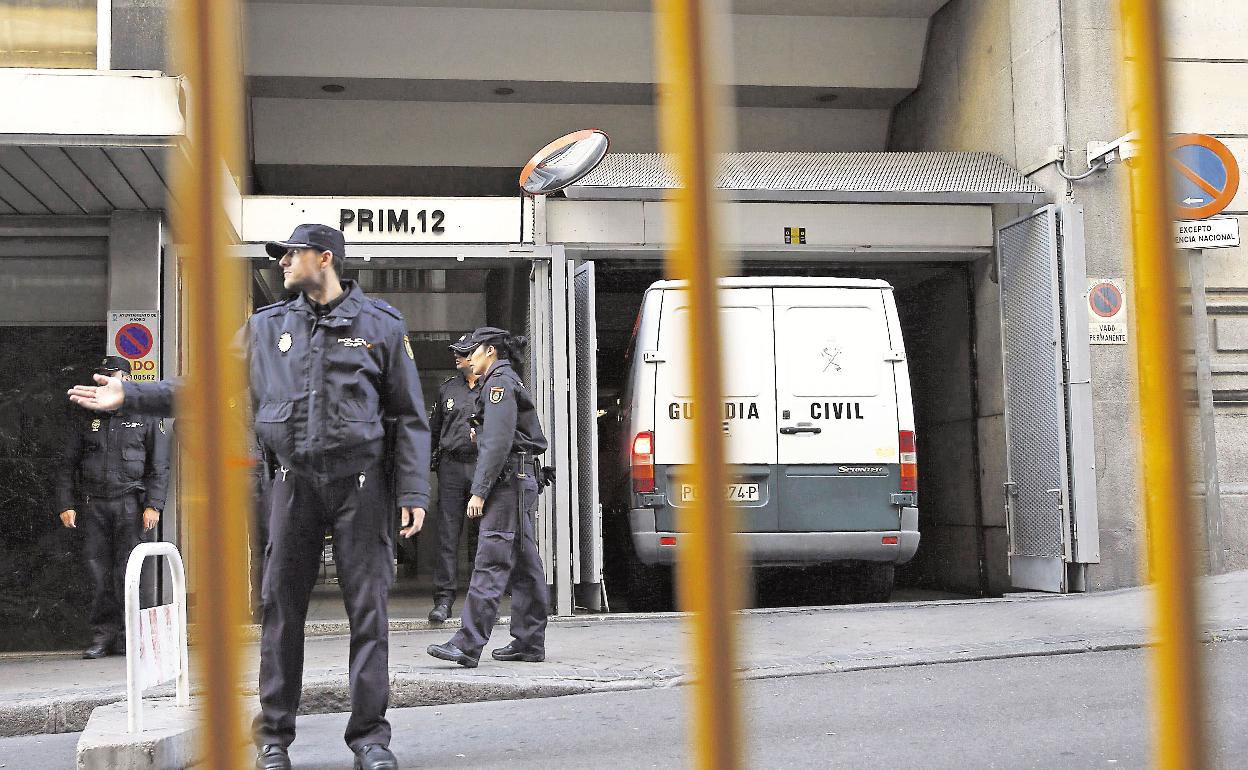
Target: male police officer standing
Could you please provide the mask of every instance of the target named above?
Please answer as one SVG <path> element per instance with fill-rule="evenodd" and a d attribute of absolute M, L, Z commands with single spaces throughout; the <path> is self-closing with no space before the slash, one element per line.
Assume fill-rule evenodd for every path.
<path fill-rule="evenodd" d="M 448 643 L 428 647 L 429 655 L 475 668 L 497 618 L 500 600 L 510 581 L 512 591 L 511 626 L 512 643 L 492 651 L 495 660 L 537 662 L 544 660 L 548 597 L 544 570 L 536 543 L 534 523 L 538 491 L 537 466 L 533 458 L 548 447 L 531 398 L 509 360 L 525 342 L 498 328 L 482 327 L 470 336 L 473 349 L 469 359 L 479 380 L 482 425 L 477 434 L 478 459 L 466 513 L 469 518 L 481 518 L 480 538 L 474 569 L 462 613 L 462 627 Z"/>
<path fill-rule="evenodd" d="M 458 571 L 458 546 L 461 532 L 467 522 L 469 551 L 475 559 L 478 536 L 478 520 L 466 518 L 465 514 L 476 465 L 477 447 L 469 420 L 479 412 L 477 378 L 467 357 L 473 348 L 467 341 L 470 335 L 465 334 L 449 346 L 454 356 L 457 373 L 440 385 L 430 420 L 433 466 L 438 474 L 438 515 L 435 547 L 433 607 L 427 618 L 432 622 L 443 623 L 450 614 L 456 595 Z"/>
<path fill-rule="evenodd" d="M 344 738 L 356 755 L 354 767 L 375 770 L 398 768 L 388 746 L 392 731 L 385 717 L 389 694 L 387 593 L 393 581 L 392 512 L 387 505 L 389 491 L 383 468 L 383 419 L 394 419 L 395 486 L 406 538 L 420 529 L 428 502 L 429 436 L 417 370 L 402 314 L 383 301 L 367 297 L 356 283 L 340 278 L 346 249 L 342 232 L 323 225 L 299 225 L 287 241 L 266 243 L 268 255 L 280 259 L 286 289 L 300 292 L 297 297 L 258 310 L 248 321 L 248 350 L 256 435 L 280 466 L 270 488 L 269 552 L 265 563 L 259 695 L 262 709 L 253 724 L 258 769 L 290 768 L 287 748 L 295 738 L 295 718 L 301 695 L 305 619 L 326 529 L 332 528 L 339 580 L 351 628 L 349 677 L 353 705 Z"/>
<path fill-rule="evenodd" d="M 166 501 L 169 473 L 170 439 L 161 420 L 128 412 L 116 411 L 96 414 L 74 410 L 56 485 L 57 508 L 64 527 L 84 529 L 84 555 L 92 581 L 91 623 L 94 636 L 92 645 L 83 653 L 83 658 L 98 659 L 112 652 L 123 655 L 125 648 L 123 610 L 125 601 L 124 582 L 129 553 L 155 528 Z M 104 356 L 96 373 L 128 380 L 132 369 L 129 360 L 116 356 Z"/>

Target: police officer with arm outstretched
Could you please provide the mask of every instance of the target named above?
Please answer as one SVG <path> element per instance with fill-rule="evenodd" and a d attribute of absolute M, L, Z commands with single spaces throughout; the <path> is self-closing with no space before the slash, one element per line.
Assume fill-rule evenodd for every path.
<path fill-rule="evenodd" d="M 286 289 L 299 292 L 295 298 L 259 309 L 247 322 L 248 354 L 256 436 L 279 465 L 270 487 L 269 537 L 263 575 L 259 694 L 261 709 L 253 724 L 258 770 L 282 770 L 291 766 L 286 749 L 295 738 L 295 720 L 301 696 L 305 620 L 327 529 L 332 531 L 339 581 L 350 624 L 349 672 L 352 707 L 345 734 L 358 770 L 394 770 L 398 762 L 388 748 L 392 731 L 385 717 L 389 697 L 387 597 L 393 580 L 393 522 L 388 479 L 383 471 L 385 419 L 394 421 L 394 484 L 407 538 L 420 529 L 428 502 L 429 435 L 417 369 L 402 314 L 384 301 L 366 296 L 356 282 L 340 278 L 346 246 L 341 231 L 322 224 L 298 226 L 288 240 L 265 244 L 269 255 L 279 259 Z"/>
<path fill-rule="evenodd" d="M 481 518 L 480 537 L 472 576 L 462 611 L 462 627 L 447 643 L 428 647 L 429 655 L 467 667 L 475 667 L 497 620 L 500 600 L 511 581 L 511 643 L 491 651 L 495 660 L 535 662 L 543 661 L 549 599 L 544 571 L 536 541 L 534 518 L 539 490 L 535 457 L 548 447 L 531 396 L 512 367 L 511 359 L 524 344 L 524 338 L 513 338 L 506 330 L 483 326 L 472 333 L 473 350 L 468 359 L 480 377 L 481 426 L 477 432 L 478 459 L 466 512 L 468 518 Z"/>
<path fill-rule="evenodd" d="M 430 417 L 433 466 L 438 475 L 438 499 L 433 576 L 433 607 L 428 616 L 431 622 L 444 622 L 450 614 L 456 597 L 458 577 L 458 548 L 461 532 L 466 528 L 470 555 L 474 559 L 478 538 L 479 520 L 466 518 L 465 512 L 475 471 L 477 452 L 474 430 L 468 421 L 479 412 L 477 378 L 467 357 L 473 348 L 466 333 L 448 347 L 454 356 L 457 373 L 442 383 Z"/>
<path fill-rule="evenodd" d="M 429 437 L 418 374 L 402 314 L 384 301 L 366 296 L 357 283 L 341 278 L 346 243 L 341 231 L 319 224 L 299 225 L 288 240 L 266 243 L 266 251 L 282 265 L 285 288 L 297 296 L 255 311 L 245 329 L 256 437 L 279 466 L 269 486 L 269 534 L 263 575 L 259 694 L 261 710 L 253 722 L 257 770 L 287 770 L 301 693 L 305 620 L 327 529 L 332 530 L 338 574 L 351 629 L 349 668 L 352 708 L 345 735 L 358 770 L 395 770 L 398 762 L 388 748 L 392 731 L 385 717 L 389 694 L 387 597 L 393 578 L 393 519 L 388 482 L 383 472 L 384 420 L 394 420 L 394 477 L 405 538 L 420 530 L 428 502 Z M 176 381 L 136 384 L 98 375 L 95 386 L 76 386 L 68 392 L 72 402 L 95 411 L 138 406 L 168 415 L 181 385 Z"/>

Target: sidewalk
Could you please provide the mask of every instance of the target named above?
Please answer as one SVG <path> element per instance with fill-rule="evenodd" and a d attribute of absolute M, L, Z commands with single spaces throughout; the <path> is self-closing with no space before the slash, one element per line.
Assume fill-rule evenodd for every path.
<path fill-rule="evenodd" d="M 1148 588 L 1069 596 L 1031 595 L 992 599 L 833 607 L 747 610 L 742 615 L 742 676 L 757 678 L 1139 647 L 1147 643 Z M 581 616 L 552 621 L 545 664 L 497 663 L 486 655 L 477 669 L 469 670 L 428 657 L 425 646 L 448 639 L 455 622 L 431 631 L 424 622 L 402 621 L 391 635 L 392 708 L 678 685 L 688 677 L 687 628 L 678 614 Z M 66 656 L 33 657 L 0 657 L 0 736 L 80 731 L 95 706 L 124 699 L 125 658 L 86 661 Z M 347 685 L 347 639 L 339 634 L 308 638 L 303 708 L 306 713 L 349 711 Z M 1205 638 L 1248 639 L 1248 570 L 1201 581 Z M 255 644 L 246 649 L 246 692 L 255 694 Z M 502 646 L 508 639 L 505 622 L 496 629 L 493 646 Z"/>

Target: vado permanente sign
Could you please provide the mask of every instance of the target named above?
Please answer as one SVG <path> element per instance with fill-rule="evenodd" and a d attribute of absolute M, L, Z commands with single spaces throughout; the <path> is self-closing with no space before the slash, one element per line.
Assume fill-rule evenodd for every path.
<path fill-rule="evenodd" d="M 130 361 L 132 379 L 139 382 L 152 382 L 160 379 L 159 352 L 159 313 L 152 311 L 110 313 L 108 319 L 108 343 L 111 354 L 123 357 Z"/>

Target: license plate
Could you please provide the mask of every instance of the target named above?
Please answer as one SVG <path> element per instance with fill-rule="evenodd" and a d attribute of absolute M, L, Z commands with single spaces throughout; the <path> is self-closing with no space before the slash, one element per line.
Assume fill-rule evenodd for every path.
<path fill-rule="evenodd" d="M 725 499 L 731 502 L 755 502 L 760 500 L 760 484 L 754 483 L 733 483 L 726 486 Z M 681 502 L 693 502 L 697 497 L 694 486 L 690 484 L 681 484 Z"/>

